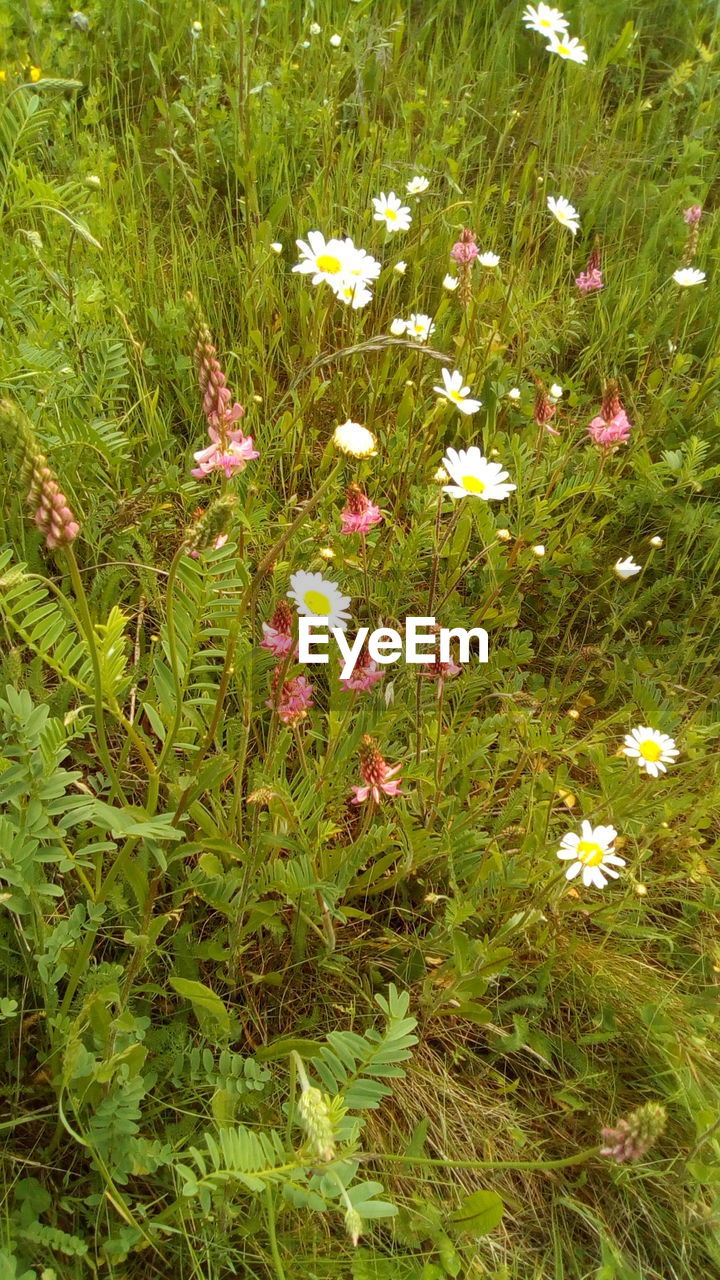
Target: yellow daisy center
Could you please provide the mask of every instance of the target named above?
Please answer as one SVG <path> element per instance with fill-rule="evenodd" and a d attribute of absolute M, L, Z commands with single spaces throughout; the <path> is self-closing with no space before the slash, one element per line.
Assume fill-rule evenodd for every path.
<path fill-rule="evenodd" d="M 316 263 L 318 270 L 326 273 L 335 274 L 339 273 L 341 269 L 341 262 L 336 256 L 329 254 L 321 254 L 317 259 Z"/>
<path fill-rule="evenodd" d="M 462 393 L 458 390 L 450 390 L 450 399 L 457 403 L 461 402 L 463 398 Z"/>
<path fill-rule="evenodd" d="M 647 739 L 640 743 L 639 749 L 644 759 L 650 762 L 656 762 L 661 759 L 662 749 L 658 743 L 651 739 Z"/>
<path fill-rule="evenodd" d="M 470 493 L 481 494 L 486 490 L 486 484 L 474 475 L 466 475 L 461 478 L 462 487 Z"/>
<path fill-rule="evenodd" d="M 385 214 L 386 219 L 393 222 L 397 220 L 397 212 L 391 209 L 386 209 Z"/>
<path fill-rule="evenodd" d="M 559 43 L 556 47 L 556 52 L 561 55 L 567 56 L 570 52 L 569 46 Z"/>
<path fill-rule="evenodd" d="M 592 867 L 600 865 L 603 861 L 605 850 L 596 842 L 583 840 L 578 843 L 577 850 L 577 858 L 586 866 Z"/>
<path fill-rule="evenodd" d="M 305 592 L 303 599 L 306 606 L 316 615 L 322 617 L 330 616 L 331 608 L 331 604 L 328 596 L 321 592 L 312 589 Z"/>

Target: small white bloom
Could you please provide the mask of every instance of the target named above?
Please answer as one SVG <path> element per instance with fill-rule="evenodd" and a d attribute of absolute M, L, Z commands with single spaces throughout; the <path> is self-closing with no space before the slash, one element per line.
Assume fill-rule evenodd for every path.
<path fill-rule="evenodd" d="M 334 48 L 339 48 L 342 43 L 342 37 L 338 34 L 333 34 L 329 39 L 330 45 Z"/>
<path fill-rule="evenodd" d="M 579 214 L 566 198 L 562 196 L 555 197 L 549 196 L 547 199 L 547 207 L 561 225 L 570 230 L 574 236 L 579 228 Z"/>
<path fill-rule="evenodd" d="M 296 243 L 301 252 L 301 260 L 291 269 L 295 272 L 312 275 L 312 281 L 314 285 L 324 282 L 337 285 L 343 281 L 354 258 L 348 248 L 348 242 L 333 238 L 327 241 L 320 231 L 309 231 L 307 241 L 297 239 Z"/>
<path fill-rule="evenodd" d="M 546 51 L 554 53 L 562 58 L 582 65 L 587 63 L 588 55 L 584 46 L 575 38 L 570 38 L 566 35 L 550 37 L 550 42 L 546 47 Z"/>
<path fill-rule="evenodd" d="M 301 42 L 301 47 L 304 48 L 309 48 L 311 43 L 309 40 L 305 40 Z"/>
<path fill-rule="evenodd" d="M 101 185 L 101 180 L 97 175 L 91 174 L 86 176 L 85 180 L 85 184 L 90 187 L 94 189 L 99 189 Z"/>
<path fill-rule="evenodd" d="M 423 176 L 416 176 L 406 184 L 406 190 L 409 195 L 419 195 L 426 191 L 430 185 L 428 179 Z"/>
<path fill-rule="evenodd" d="M 512 387 L 507 393 L 508 398 L 514 401 L 520 400 L 521 396 L 521 390 L 517 387 Z"/>
<path fill-rule="evenodd" d="M 372 432 L 365 427 L 348 419 L 344 424 L 338 426 L 333 433 L 333 443 L 345 454 L 358 458 L 366 458 L 372 456 L 376 451 L 376 439 Z"/>
<path fill-rule="evenodd" d="M 350 616 L 347 607 L 351 602 L 350 598 L 343 595 L 336 584 L 325 579 L 321 574 L 301 571 L 292 575 L 290 579 L 290 589 L 287 593 L 288 597 L 295 602 L 298 612 L 304 615 L 327 618 L 329 627 L 345 630 Z"/>
<path fill-rule="evenodd" d="M 479 497 L 486 501 L 502 501 L 517 487 L 508 481 L 509 476 L 499 463 L 488 461 L 477 447 L 473 446 L 467 450 L 448 449 L 443 463 L 453 483 L 445 486 L 443 490 L 455 499 L 468 496 Z"/>
<path fill-rule="evenodd" d="M 660 536 L 656 535 L 649 539 L 650 545 L 655 548 L 662 548 L 664 544 L 663 540 Z"/>
<path fill-rule="evenodd" d="M 407 267 L 407 263 L 401 260 L 395 264 L 393 269 L 399 274 L 405 274 Z"/>
<path fill-rule="evenodd" d="M 640 769 L 645 771 L 654 778 L 667 771 L 667 764 L 673 764 L 679 752 L 672 737 L 644 726 L 633 729 L 624 739 L 624 751 L 627 756 L 636 760 Z"/>
<path fill-rule="evenodd" d="M 594 885 L 602 890 L 608 882 L 606 877 L 617 878 L 619 873 L 611 868 L 615 866 L 626 866 L 625 861 L 613 852 L 613 845 L 618 833 L 613 826 L 600 826 L 593 828 L 588 820 L 583 820 L 581 827 L 581 836 L 570 832 L 563 837 L 557 857 L 562 860 L 572 860 L 566 872 L 566 878 L 571 881 L 582 871 L 582 882 L 587 887 Z"/>
<path fill-rule="evenodd" d="M 272 251 L 278 254 L 282 253 L 283 247 L 282 242 L 271 242 L 270 247 Z"/>
<path fill-rule="evenodd" d="M 407 321 L 400 318 L 395 318 L 391 323 L 390 328 L 390 332 L 393 336 L 400 337 L 406 333 L 407 327 Z"/>
<path fill-rule="evenodd" d="M 317 22 L 313 22 L 309 28 L 310 35 L 315 36 L 321 34 L 321 26 Z"/>
<path fill-rule="evenodd" d="M 350 305 L 354 309 L 359 309 L 367 305 L 373 299 L 372 291 L 366 287 L 363 281 L 347 279 L 337 286 L 333 286 L 337 298 L 346 305 Z"/>
<path fill-rule="evenodd" d="M 199 20 L 195 20 L 192 24 L 190 33 L 193 39 L 197 39 L 202 32 L 203 29 L 202 24 Z"/>
<path fill-rule="evenodd" d="M 568 22 L 560 11 L 544 3 L 539 3 L 537 7 L 528 4 L 522 15 L 524 25 L 528 28 L 536 31 L 545 36 L 559 35 L 566 34 L 568 27 Z"/>
<path fill-rule="evenodd" d="M 506 542 L 511 540 L 512 536 L 511 532 L 507 528 L 496 529 L 496 537 L 501 541 Z"/>
<path fill-rule="evenodd" d="M 688 267 L 676 270 L 673 275 L 673 279 L 680 287 L 691 287 L 705 282 L 706 278 L 705 272 L 697 269 Z"/>
<path fill-rule="evenodd" d="M 443 278 L 442 284 L 445 289 L 452 292 L 456 290 L 458 286 L 458 278 L 449 273 Z"/>
<path fill-rule="evenodd" d="M 539 558 L 544 557 L 546 552 L 545 546 L 542 544 L 537 544 L 532 547 L 533 553 Z"/>
<path fill-rule="evenodd" d="M 556 383 L 553 383 L 550 388 L 549 394 L 552 399 L 557 400 L 561 398 L 563 394 L 563 387 Z"/>
<path fill-rule="evenodd" d="M 395 193 L 391 191 L 386 195 L 383 191 L 378 198 L 371 198 L 375 211 L 374 220 L 384 222 L 388 232 L 405 231 L 409 229 L 412 219 L 409 207 L 404 206 Z"/>
<path fill-rule="evenodd" d="M 637 564 L 633 561 L 632 557 L 628 556 L 623 560 L 618 560 L 613 567 L 616 575 L 622 580 L 627 580 L 641 571 L 642 566 Z"/>
<path fill-rule="evenodd" d="M 406 331 L 408 336 L 421 343 L 426 342 L 435 329 L 435 325 L 431 320 L 430 316 L 423 314 L 415 314 L 414 312 L 406 323 Z"/>
<path fill-rule="evenodd" d="M 470 398 L 470 387 L 465 385 L 463 377 L 459 371 L 454 371 L 451 375 L 444 367 L 442 371 L 443 387 L 435 386 L 432 390 L 444 397 L 457 407 L 460 412 L 466 415 L 471 415 L 477 412 L 482 405 L 481 401 Z"/>
<path fill-rule="evenodd" d="M 498 266 L 500 259 L 498 255 L 489 251 L 479 255 L 478 260 L 479 264 L 484 267 L 491 268 Z"/>

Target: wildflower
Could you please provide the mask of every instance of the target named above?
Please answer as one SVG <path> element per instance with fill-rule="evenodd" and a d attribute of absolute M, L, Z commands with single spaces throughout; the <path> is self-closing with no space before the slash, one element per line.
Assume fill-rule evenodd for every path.
<path fill-rule="evenodd" d="M 332 285 L 343 283 L 354 254 L 350 252 L 348 241 L 331 238 L 328 242 L 320 231 L 309 231 L 307 237 L 307 241 L 295 240 L 301 254 L 300 261 L 292 268 L 293 272 L 312 275 L 312 283 L 316 285 L 324 281 Z"/>
<path fill-rule="evenodd" d="M 599 243 L 599 237 L 596 237 L 595 245 L 589 257 L 585 272 L 581 272 L 575 281 L 578 290 L 584 294 L 600 290 L 604 287 L 601 266 L 601 259 Z"/>
<path fill-rule="evenodd" d="M 359 458 L 368 458 L 376 453 L 376 439 L 372 432 L 363 426 L 348 419 L 345 423 L 335 429 L 332 439 L 335 446 L 347 455 Z"/>
<path fill-rule="evenodd" d="M 458 287 L 458 278 L 449 273 L 445 275 L 445 276 L 442 282 L 443 287 L 449 291 L 455 291 Z"/>
<path fill-rule="evenodd" d="M 636 760 L 640 769 L 645 771 L 654 778 L 667 771 L 667 764 L 673 764 L 679 752 L 673 739 L 667 735 L 651 728 L 644 726 L 633 729 L 624 739 L 625 755 Z"/>
<path fill-rule="evenodd" d="M 373 198 L 372 202 L 375 210 L 374 220 L 384 222 L 389 233 L 408 230 L 412 220 L 409 207 L 403 206 L 401 200 L 391 191 L 386 195 L 383 191 L 378 198 Z"/>
<path fill-rule="evenodd" d="M 694 268 L 686 267 L 676 270 L 673 274 L 673 280 L 681 287 L 691 287 L 703 283 L 706 279 L 706 273 Z"/>
<path fill-rule="evenodd" d="M 227 543 L 228 539 L 227 529 L 238 503 L 234 496 L 227 494 L 219 497 L 207 508 L 199 507 L 195 514 L 195 521 L 186 534 L 185 545 L 191 557 L 198 560 L 200 551 L 213 547 L 217 550 Z"/>
<path fill-rule="evenodd" d="M 544 428 L 552 435 L 559 435 L 559 432 L 548 425 L 555 414 L 556 410 L 555 404 L 540 381 L 536 379 L 537 391 L 534 407 L 534 418 L 538 426 Z"/>
<path fill-rule="evenodd" d="M 487 501 L 501 501 L 508 497 L 511 491 L 516 490 L 516 485 L 508 482 L 508 474 L 499 463 L 487 461 L 475 445 L 466 451 L 449 448 L 443 462 L 453 482 L 443 490 L 455 499 L 471 495 Z"/>
<path fill-rule="evenodd" d="M 391 322 L 390 329 L 390 333 L 397 337 L 403 336 L 406 332 L 408 322 L 400 318 L 396 318 Z"/>
<path fill-rule="evenodd" d="M 588 821 L 584 820 L 581 825 L 581 836 L 571 832 L 564 836 L 557 854 L 560 860 L 572 860 L 566 872 L 566 879 L 572 880 L 582 871 L 582 883 L 587 887 L 594 885 L 602 890 L 608 882 L 606 877 L 617 878 L 619 873 L 612 868 L 626 865 L 624 860 L 618 857 L 613 851 L 613 845 L 618 833 L 613 826 L 600 826 L 594 829 Z"/>
<path fill-rule="evenodd" d="M 281 599 L 276 606 L 269 624 L 262 623 L 263 639 L 259 645 L 281 659 L 286 657 L 293 651 L 295 644 L 292 633 L 294 618 L 293 612 L 286 600 Z"/>
<path fill-rule="evenodd" d="M 553 383 L 550 388 L 550 392 L 549 393 L 553 400 L 558 400 L 562 398 L 563 392 L 563 387 L 556 383 Z"/>
<path fill-rule="evenodd" d="M 372 292 L 361 283 L 350 279 L 340 286 L 333 288 L 337 298 L 345 304 L 350 306 L 354 309 L 359 309 L 368 304 L 372 299 Z"/>
<path fill-rule="evenodd" d="M 355 280 L 365 285 L 374 280 L 379 276 L 382 268 L 381 263 L 365 250 L 355 246 L 351 238 L 347 237 L 343 241 L 347 254 L 347 264 L 346 271 L 351 280 Z"/>
<path fill-rule="evenodd" d="M 449 656 L 445 661 L 438 653 L 425 659 L 421 667 L 420 675 L 438 680 L 436 696 L 441 697 L 445 681 L 450 678 L 461 673 L 461 667 Z M 439 634 L 440 627 L 435 627 L 432 630 Z"/>
<path fill-rule="evenodd" d="M 220 549 L 228 542 L 228 534 L 219 534 L 212 544 L 214 550 Z M 189 555 L 194 559 L 199 559 L 199 551 L 195 549 L 189 551 Z"/>
<path fill-rule="evenodd" d="M 539 558 L 545 557 L 546 552 L 546 547 L 542 544 L 537 544 L 532 547 L 533 553 Z"/>
<path fill-rule="evenodd" d="M 85 177 L 85 185 L 93 189 L 99 189 L 101 185 L 101 180 L 97 175 L 91 174 Z"/>
<path fill-rule="evenodd" d="M 615 574 L 622 580 L 627 580 L 641 571 L 642 566 L 637 564 L 633 561 L 632 557 L 629 556 L 624 559 L 619 559 L 613 567 Z"/>
<path fill-rule="evenodd" d="M 201 479 L 216 470 L 222 470 L 227 478 L 244 470 L 248 462 L 260 456 L 253 446 L 253 437 L 244 437 L 241 430 L 232 427 L 245 413 L 240 403 L 234 402 L 212 341 L 210 332 L 193 294 L 188 294 L 186 299 L 191 311 L 192 334 L 194 339 L 194 361 L 203 398 L 203 408 L 207 421 L 211 444 L 193 454 L 198 467 L 191 470 L 191 475 Z"/>
<path fill-rule="evenodd" d="M 496 536 L 499 540 L 503 542 L 507 542 L 512 539 L 512 535 L 510 531 L 506 528 L 496 529 Z"/>
<path fill-rule="evenodd" d="M 328 561 L 329 561 L 335 558 L 335 554 L 334 550 L 330 547 L 324 547 L 319 550 L 320 557 Z"/>
<path fill-rule="evenodd" d="M 374 739 L 368 735 L 364 735 L 361 741 L 360 754 L 360 771 L 364 786 L 353 786 L 354 795 L 352 799 L 352 804 L 361 804 L 371 796 L 375 803 L 380 803 L 383 793 L 392 798 L 403 793 L 399 790 L 401 779 L 395 777 L 403 766 L 399 765 L 389 767 L 380 752 Z"/>
<path fill-rule="evenodd" d="M 355 663 L 352 674 L 346 679 L 340 678 L 343 688 L 357 692 L 369 691 L 376 682 L 384 678 L 385 673 L 371 657 L 367 649 L 363 648 Z"/>
<path fill-rule="evenodd" d="M 588 55 L 586 49 L 576 38 L 570 38 L 566 35 L 561 36 L 551 36 L 549 43 L 546 47 L 546 51 L 554 53 L 563 59 L 572 61 L 579 64 L 585 64 L 588 60 Z"/>
<path fill-rule="evenodd" d="M 40 67 L 34 66 L 30 66 L 29 73 L 29 78 L 32 83 L 37 83 L 42 77 L 42 71 Z"/>
<path fill-rule="evenodd" d="M 700 220 L 703 211 L 701 205 L 693 205 L 684 210 L 683 219 L 688 226 L 696 225 Z"/>
<path fill-rule="evenodd" d="M 315 1155 L 322 1160 L 328 1162 L 333 1160 L 335 1155 L 335 1144 L 332 1120 L 327 1097 L 317 1088 L 312 1086 L 305 1080 L 298 1100 L 297 1109 L 298 1115 L 306 1131 Z"/>
<path fill-rule="evenodd" d="M 288 597 L 294 601 L 299 612 L 304 615 L 327 618 L 329 627 L 345 630 L 351 614 L 346 610 L 351 600 L 339 591 L 337 584 L 324 579 L 321 574 L 299 571 L 291 576 Z"/>
<path fill-rule="evenodd" d="M 641 1158 L 662 1135 L 666 1127 L 667 1117 L 664 1107 L 656 1103 L 646 1103 L 625 1119 L 621 1119 L 614 1128 L 605 1127 L 600 1131 L 603 1144 L 600 1150 L 600 1155 L 612 1158 L 618 1163 Z"/>
<path fill-rule="evenodd" d="M 464 384 L 462 373 L 455 371 L 450 375 L 445 367 L 442 371 L 443 387 L 434 386 L 433 390 L 453 404 L 465 415 L 471 415 L 477 412 L 482 405 L 481 401 L 470 398 L 470 388 Z"/>
<path fill-rule="evenodd" d="M 657 549 L 662 548 L 664 544 L 663 540 L 660 536 L 657 535 L 650 537 L 649 542 L 652 547 Z"/>
<path fill-rule="evenodd" d="M 469 229 L 465 229 L 462 233 L 460 240 L 454 244 L 450 252 L 451 259 L 459 263 L 466 264 L 472 262 L 475 258 L 479 256 L 479 250 L 477 246 L 474 233 Z"/>
<path fill-rule="evenodd" d="M 429 186 L 429 180 L 423 176 L 416 176 L 406 184 L 406 191 L 409 195 L 413 195 L 417 196 L 425 192 Z"/>
<path fill-rule="evenodd" d="M 309 28 L 309 32 L 311 36 L 316 36 L 320 34 L 322 29 L 320 25 L 316 22 L 311 23 Z"/>
<path fill-rule="evenodd" d="M 203 29 L 201 21 L 195 20 L 192 24 L 190 31 L 191 37 L 196 40 L 202 32 Z"/>
<path fill-rule="evenodd" d="M 22 486 L 27 485 L 26 502 L 32 513 L 35 525 L 45 537 L 46 547 L 50 550 L 69 545 L 79 534 L 80 526 L 43 453 L 29 423 L 19 409 L 7 402 L 1 402 L 0 407 L 0 417 L 8 418 L 20 443 L 21 453 L 20 475 Z"/>
<path fill-rule="evenodd" d="M 295 727 L 307 716 L 307 711 L 313 704 L 313 687 L 303 675 L 283 681 L 282 687 L 278 688 L 283 667 L 276 667 L 271 678 L 272 697 L 265 704 L 270 710 L 276 710 L 280 719 L 288 726 Z"/>
<path fill-rule="evenodd" d="M 450 477 L 445 468 L 441 465 L 436 470 L 433 476 L 433 482 L 440 484 L 444 484 L 449 481 Z"/>
<path fill-rule="evenodd" d="M 555 197 L 549 196 L 547 199 L 547 207 L 560 224 L 570 230 L 574 236 L 579 228 L 579 215 L 575 209 L 565 197 L 561 196 Z"/>
<path fill-rule="evenodd" d="M 435 326 L 429 315 L 423 314 L 416 314 L 414 312 L 406 323 L 406 331 L 409 336 L 419 343 L 425 343 L 435 330 Z"/>
<path fill-rule="evenodd" d="M 628 441 L 631 429 L 631 425 L 619 396 L 618 384 L 613 380 L 606 385 L 600 413 L 589 424 L 588 431 L 593 442 L 603 448 L 612 448 Z"/>
<path fill-rule="evenodd" d="M 342 534 L 358 533 L 365 534 L 376 524 L 382 521 L 382 514 L 380 510 L 355 483 L 351 483 L 347 491 L 347 506 L 341 511 Z"/>
<path fill-rule="evenodd" d="M 330 45 L 334 48 L 339 48 L 342 43 L 342 37 L 338 34 L 333 34 L 329 39 Z"/>
<path fill-rule="evenodd" d="M 528 4 L 522 15 L 523 22 L 526 27 L 546 36 L 563 35 L 567 32 L 568 24 L 562 12 L 544 3 L 539 3 L 536 7 Z"/>
<path fill-rule="evenodd" d="M 283 246 L 281 242 L 270 242 L 270 249 L 277 254 L 281 254 L 283 250 Z"/>
<path fill-rule="evenodd" d="M 493 268 L 499 265 L 500 259 L 498 255 L 493 252 L 488 251 L 479 255 L 478 261 L 481 266 L 488 268 Z"/>
<path fill-rule="evenodd" d="M 395 264 L 393 269 L 399 274 L 403 275 L 406 271 L 407 267 L 407 263 L 401 259 Z"/>

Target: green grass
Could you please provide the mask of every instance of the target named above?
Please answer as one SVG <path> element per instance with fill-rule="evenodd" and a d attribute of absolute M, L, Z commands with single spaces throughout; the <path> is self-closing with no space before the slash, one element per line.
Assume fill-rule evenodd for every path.
<path fill-rule="evenodd" d="M 0 538 L 1 689 L 0 986 L 0 1279 L 315 1280 L 698 1280 L 719 1275 L 718 748 L 720 322 L 717 307 L 720 46 L 716 8 L 699 0 L 579 3 L 566 12 L 590 56 L 586 68 L 559 61 L 521 24 L 522 5 L 460 0 L 328 4 L 92 3 L 87 33 L 70 25 L 64 5 L 0 1 L 0 398 L 19 408 L 3 416 L 4 484 Z M 491 661 L 436 687 L 399 663 L 370 694 L 343 692 L 335 665 L 310 670 L 316 705 L 294 733 L 267 706 L 272 659 L 257 643 L 293 572 L 324 572 L 352 599 L 356 624 L 392 626 L 427 609 L 430 578 L 442 624 L 488 627 Z M 260 457 L 228 485 L 189 476 L 206 431 L 192 358 L 187 291 L 198 299 Z M 370 306 L 354 312 L 295 272 L 296 241 L 312 230 L 351 238 L 383 263 Z M 17 413 L 26 415 L 81 526 L 74 556 L 48 551 L 28 514 L 17 448 Z M 503 463 L 518 488 L 504 503 L 440 502 L 433 476 L 447 448 L 476 444 Z M 603 892 L 567 883 L 554 852 L 583 818 L 616 826 L 627 867 Z M 655 1100 L 667 1107 L 668 1129 L 642 1161 L 619 1166 L 593 1153 L 601 1127 Z M 322 1076 L 327 1033 L 381 1033 L 390 1022 L 388 1094 L 374 1093 L 383 1076 Z M 348 804 L 365 732 L 402 771 L 402 797 L 361 813 Z M 299 1122 L 296 1050 L 332 1104 L 337 1158 L 324 1168 Z M 180 548 L 197 510 L 222 492 L 238 495 L 227 545 L 193 562 Z M 633 428 L 629 445 L 602 459 L 586 435 L 608 379 L 617 379 Z M 626 732 L 646 723 L 675 737 L 681 754 L 662 779 L 649 779 L 619 752 Z M 502 258 L 499 271 L 475 269 L 470 308 L 441 286 L 463 227 Z M 371 197 L 427 175 L 409 231 L 390 237 L 372 217 Z M 338 532 L 348 482 L 360 483 L 386 514 L 367 544 Z M 461 370 L 484 407 L 470 418 L 436 402 L 442 360 Z M 704 286 L 681 291 L 671 280 L 687 245 L 683 209 L 703 205 L 695 264 L 708 274 Z M 349 417 L 376 433 L 377 456 L 358 463 L 331 448 L 332 431 Z M 376 1183 L 357 1249 L 342 1224 L 351 1179 Z M 502 1220 L 465 1230 L 455 1213 L 480 1189 L 503 1197 Z M 393 317 L 428 312 L 436 326 L 427 348 L 389 337 Z M 551 437 L 534 423 L 535 381 L 563 386 Z M 573 283 L 599 236 L 606 288 L 582 298 Z M 548 215 L 546 196 L 564 194 L 581 213 L 574 239 Z M 416 1041 L 405 1051 L 391 1038 L 408 996 Z M 632 554 L 642 575 L 620 583 L 611 566 Z M 212 1154 L 239 1125 L 236 1149 Z"/>

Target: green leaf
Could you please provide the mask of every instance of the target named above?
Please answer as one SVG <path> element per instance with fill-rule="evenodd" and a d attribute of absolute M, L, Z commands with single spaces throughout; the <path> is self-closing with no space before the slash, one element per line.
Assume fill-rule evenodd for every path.
<path fill-rule="evenodd" d="M 172 987 L 182 997 L 190 1001 L 198 1017 L 202 1019 L 203 1015 L 210 1017 L 213 1021 L 217 1022 L 223 1031 L 228 1032 L 230 1028 L 230 1018 L 228 1012 L 219 996 L 210 988 L 199 982 L 182 978 L 172 977 L 170 981 Z"/>
<path fill-rule="evenodd" d="M 503 1200 L 497 1192 L 489 1190 L 478 1190 L 465 1198 L 461 1205 L 451 1216 L 451 1220 L 458 1231 L 467 1231 L 476 1236 L 488 1235 L 500 1223 L 504 1210 Z"/>

